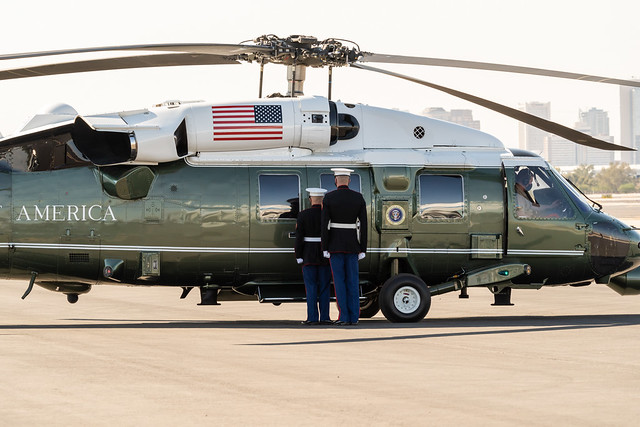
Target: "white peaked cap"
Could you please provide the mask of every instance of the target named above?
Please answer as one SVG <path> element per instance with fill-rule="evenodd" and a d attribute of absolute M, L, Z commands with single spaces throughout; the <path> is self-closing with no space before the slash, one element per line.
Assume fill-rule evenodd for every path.
<path fill-rule="evenodd" d="M 306 191 L 309 192 L 309 195 L 315 197 L 322 197 L 327 191 L 326 189 L 320 188 L 307 188 Z"/>
<path fill-rule="evenodd" d="M 344 168 L 332 168 L 331 170 L 333 171 L 335 176 L 346 175 L 346 176 L 350 176 L 351 173 L 354 172 L 353 170 Z"/>

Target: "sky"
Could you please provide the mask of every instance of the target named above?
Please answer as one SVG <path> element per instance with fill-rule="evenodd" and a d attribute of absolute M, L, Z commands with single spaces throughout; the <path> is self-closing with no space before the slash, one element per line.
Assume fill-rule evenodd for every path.
<path fill-rule="evenodd" d="M 628 0 L 548 0 L 530 1 L 510 0 L 456 1 L 408 0 L 395 2 L 370 0 L 300 2 L 287 0 L 228 2 L 183 0 L 179 2 L 138 2 L 114 0 L 107 2 L 38 0 L 5 4 L 0 29 L 0 54 L 86 47 L 157 43 L 238 43 L 268 33 L 283 37 L 300 33 L 323 39 L 335 37 L 354 41 L 367 52 L 501 63 L 583 73 L 627 79 L 640 76 L 640 2 Z M 259 69 L 256 64 L 111 71 L 0 81 L 0 133 L 6 136 L 20 129 L 34 114 L 55 103 L 65 102 L 84 115 L 143 108 L 168 100 L 242 101 L 257 98 Z M 515 108 L 528 101 L 551 102 L 551 119 L 571 128 L 578 119 L 579 109 L 601 108 L 609 113 L 611 133 L 619 143 L 619 86 L 504 73 L 436 67 L 371 64 L 483 97 Z M 334 69 L 333 99 L 421 113 L 427 107 L 471 109 L 482 130 L 500 138 L 508 147 L 518 147 L 518 121 L 420 85 L 354 68 Z M 286 67 L 266 65 L 264 93 L 286 92 Z M 305 95 L 327 95 L 327 69 L 308 69 Z M 0 62 L 2 69 L 49 61 Z"/>

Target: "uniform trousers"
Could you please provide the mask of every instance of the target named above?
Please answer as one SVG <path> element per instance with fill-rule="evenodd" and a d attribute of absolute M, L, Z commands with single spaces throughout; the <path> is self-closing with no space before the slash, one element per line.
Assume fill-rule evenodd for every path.
<path fill-rule="evenodd" d="M 307 308 L 307 321 L 311 322 L 326 321 L 330 321 L 329 309 L 330 311 L 330 292 L 331 270 L 330 265 L 315 265 L 309 264 L 303 266 L 303 277 L 305 285 Z"/>
<path fill-rule="evenodd" d="M 358 322 L 360 308 L 359 293 L 359 278 L 358 253 L 350 253 L 332 252 L 330 255 L 330 261 L 339 313 L 339 321 L 354 323 Z"/>

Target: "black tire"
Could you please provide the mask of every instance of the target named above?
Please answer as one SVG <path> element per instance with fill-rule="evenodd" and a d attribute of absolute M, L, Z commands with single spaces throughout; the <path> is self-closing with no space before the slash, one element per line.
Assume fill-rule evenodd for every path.
<path fill-rule="evenodd" d="M 392 277 L 387 280 L 383 286 L 379 296 L 379 302 L 382 312 L 387 319 L 392 322 L 416 322 L 422 320 L 429 311 L 431 302 L 431 295 L 427 286 L 420 278 L 414 275 L 403 273 Z"/>
<path fill-rule="evenodd" d="M 378 294 L 361 303 L 360 308 L 360 313 L 359 318 L 371 318 L 375 316 L 380 310 L 380 306 L 378 300 Z"/>

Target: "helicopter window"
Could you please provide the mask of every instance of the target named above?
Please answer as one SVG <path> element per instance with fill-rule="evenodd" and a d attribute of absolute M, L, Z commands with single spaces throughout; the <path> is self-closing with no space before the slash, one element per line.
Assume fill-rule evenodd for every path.
<path fill-rule="evenodd" d="M 569 182 L 559 173 L 553 168 L 551 170 L 553 174 L 568 191 L 569 196 L 573 201 L 582 213 L 587 214 L 593 211 L 592 205 L 588 199 L 576 188 Z"/>
<path fill-rule="evenodd" d="M 533 167 L 521 166 L 514 169 L 516 179 L 514 184 L 515 200 L 515 213 L 517 217 L 522 218 L 538 219 L 542 218 L 549 219 L 562 219 L 574 217 L 574 209 L 568 201 L 565 194 L 556 180 L 548 171 L 539 167 Z"/>
<path fill-rule="evenodd" d="M 299 199 L 300 188 L 299 177 L 293 174 L 289 175 L 276 175 L 264 174 L 259 176 L 259 215 L 261 220 L 293 219 L 297 218 L 300 204 Z"/>
<path fill-rule="evenodd" d="M 420 218 L 429 220 L 450 219 L 457 219 L 463 217 L 464 209 L 463 181 L 461 176 L 437 175 L 419 175 L 419 206 Z"/>
<path fill-rule="evenodd" d="M 321 181 L 320 187 L 327 190 L 327 191 L 331 191 L 336 190 L 336 187 L 334 178 L 334 174 L 320 174 L 320 183 Z M 349 188 L 354 191 L 361 192 L 361 187 L 360 176 L 357 174 L 351 174 L 351 180 L 349 184 Z"/>

